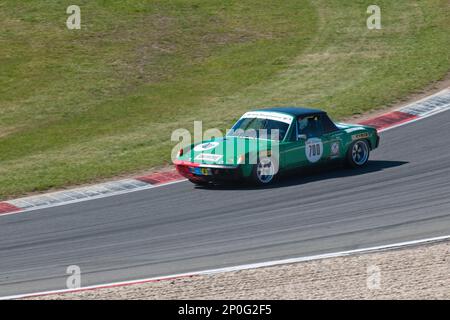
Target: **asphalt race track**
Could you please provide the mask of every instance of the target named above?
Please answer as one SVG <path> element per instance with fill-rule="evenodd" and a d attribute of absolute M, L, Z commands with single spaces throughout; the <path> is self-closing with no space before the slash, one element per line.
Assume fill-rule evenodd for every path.
<path fill-rule="evenodd" d="M 270 188 L 258 189 L 247 187 L 223 187 L 211 189 L 196 188 L 188 182 L 68 205 L 4 216 L 0 216 L 0 296 L 66 288 L 66 270 L 69 265 L 78 265 L 81 269 L 83 286 L 144 278 L 258 262 L 368 247 L 450 234 L 450 112 L 447 111 L 419 121 L 381 133 L 381 147 L 373 152 L 369 166 L 360 170 L 340 169 L 285 178 Z"/>

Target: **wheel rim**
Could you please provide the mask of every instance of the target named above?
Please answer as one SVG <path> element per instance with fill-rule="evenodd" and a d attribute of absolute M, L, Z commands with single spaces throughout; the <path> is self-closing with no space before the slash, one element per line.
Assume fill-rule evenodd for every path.
<path fill-rule="evenodd" d="M 358 165 L 362 165 L 367 161 L 368 157 L 368 153 L 369 153 L 367 144 L 366 143 L 362 141 L 358 141 L 353 145 L 352 152 L 352 160 Z"/>
<path fill-rule="evenodd" d="M 274 166 L 271 160 L 267 158 L 265 158 L 260 160 L 257 166 L 257 176 L 258 180 L 262 183 L 268 183 L 273 179 L 274 173 Z"/>

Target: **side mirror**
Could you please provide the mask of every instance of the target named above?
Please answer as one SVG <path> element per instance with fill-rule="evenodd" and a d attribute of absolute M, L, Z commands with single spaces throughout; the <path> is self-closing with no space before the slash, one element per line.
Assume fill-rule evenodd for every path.
<path fill-rule="evenodd" d="M 297 139 L 300 140 L 307 140 L 307 135 L 305 134 L 298 134 Z"/>

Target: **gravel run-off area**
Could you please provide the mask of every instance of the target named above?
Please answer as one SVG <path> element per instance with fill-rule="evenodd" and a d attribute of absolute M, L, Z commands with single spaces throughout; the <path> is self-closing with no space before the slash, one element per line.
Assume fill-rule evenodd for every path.
<path fill-rule="evenodd" d="M 450 299 L 450 241 L 399 249 L 349 256 L 316 260 L 305 262 L 237 271 L 172 279 L 117 287 L 35 297 L 31 299 Z"/>

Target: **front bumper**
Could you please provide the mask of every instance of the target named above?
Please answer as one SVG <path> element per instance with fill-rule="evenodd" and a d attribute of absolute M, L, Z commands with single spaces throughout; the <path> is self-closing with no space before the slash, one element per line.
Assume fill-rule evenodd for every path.
<path fill-rule="evenodd" d="M 243 178 L 242 171 L 240 166 L 225 165 L 203 164 L 177 160 L 174 163 L 178 172 L 184 177 L 192 181 L 206 182 L 225 181 L 233 181 L 238 180 Z M 202 174 L 197 174 L 196 171 L 201 171 L 201 169 L 207 169 L 203 171 L 208 175 Z"/>

